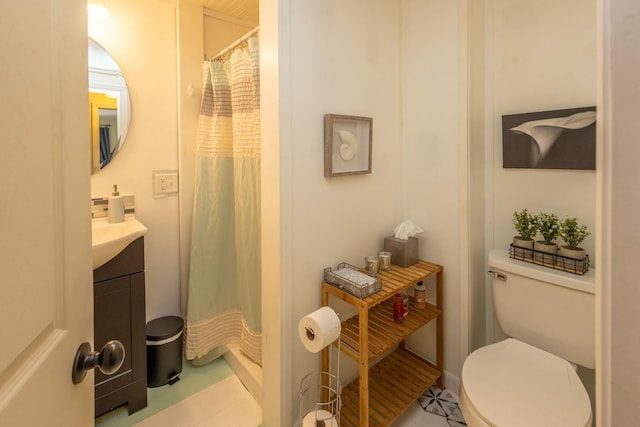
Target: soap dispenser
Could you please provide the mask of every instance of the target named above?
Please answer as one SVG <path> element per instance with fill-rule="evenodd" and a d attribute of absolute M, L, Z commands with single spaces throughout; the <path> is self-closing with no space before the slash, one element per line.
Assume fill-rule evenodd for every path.
<path fill-rule="evenodd" d="M 117 187 L 117 185 L 114 185 L 112 194 L 108 200 L 108 223 L 118 223 L 124 221 L 124 203 L 122 198 L 119 194 Z"/>

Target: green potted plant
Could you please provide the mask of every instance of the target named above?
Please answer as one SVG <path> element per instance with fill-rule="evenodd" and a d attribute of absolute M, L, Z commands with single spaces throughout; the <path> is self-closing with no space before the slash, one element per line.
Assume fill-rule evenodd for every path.
<path fill-rule="evenodd" d="M 536 254 L 536 260 L 545 263 L 554 263 L 554 257 L 557 253 L 558 249 L 558 245 L 553 241 L 558 237 L 560 232 L 559 219 L 556 214 L 548 213 L 541 213 L 536 216 L 536 222 L 538 230 L 543 237 L 543 241 L 536 241 L 534 245 L 534 249 L 542 254 Z M 551 256 L 547 256 L 546 253 L 551 254 Z"/>
<path fill-rule="evenodd" d="M 566 257 L 582 260 L 586 256 L 586 251 L 578 246 L 590 235 L 590 233 L 585 225 L 579 223 L 576 217 L 571 217 L 563 220 L 559 226 L 559 234 L 561 238 L 566 244 L 560 247 L 559 254 Z"/>
<path fill-rule="evenodd" d="M 530 259 L 533 255 L 534 241 L 533 239 L 537 233 L 537 224 L 535 216 L 530 213 L 526 208 L 520 211 L 514 211 L 512 221 L 515 229 L 518 234 L 513 237 L 513 253 L 515 258 L 525 258 Z"/>

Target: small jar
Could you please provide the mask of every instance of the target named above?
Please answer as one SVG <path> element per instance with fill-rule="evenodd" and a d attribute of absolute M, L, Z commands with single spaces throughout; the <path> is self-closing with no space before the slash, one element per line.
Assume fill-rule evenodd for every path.
<path fill-rule="evenodd" d="M 420 309 L 424 309 L 426 306 L 426 291 L 425 287 L 421 281 L 419 282 L 418 282 L 414 288 L 414 302 L 415 308 Z"/>
<path fill-rule="evenodd" d="M 380 265 L 380 261 L 378 257 L 376 256 L 369 256 L 365 258 L 365 271 L 370 275 L 375 277 L 378 273 Z"/>
<path fill-rule="evenodd" d="M 392 256 L 391 252 L 385 251 L 381 251 L 379 252 L 378 253 L 378 258 L 380 261 L 380 269 L 384 271 L 390 270 L 391 266 L 391 256 Z"/>
<path fill-rule="evenodd" d="M 399 323 L 403 323 L 404 317 L 404 302 L 402 294 L 396 293 L 393 300 L 393 308 L 394 322 Z"/>

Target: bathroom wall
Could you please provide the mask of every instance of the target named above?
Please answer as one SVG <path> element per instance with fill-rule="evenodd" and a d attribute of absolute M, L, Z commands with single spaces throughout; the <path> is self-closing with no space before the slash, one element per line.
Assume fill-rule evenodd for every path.
<path fill-rule="evenodd" d="M 319 357 L 306 351 L 297 337 L 297 323 L 301 317 L 319 307 L 322 269 L 342 261 L 363 266 L 363 257 L 380 249 L 384 239 L 403 220 L 410 218 L 426 230 L 420 241 L 420 256 L 445 266 L 445 369 L 458 377 L 461 364 L 460 329 L 460 310 L 465 278 L 462 251 L 464 246 L 466 171 L 466 70 L 464 60 L 465 2 L 405 1 L 398 3 L 363 1 L 290 2 L 279 10 L 279 29 L 286 37 L 279 47 L 280 93 L 279 152 L 273 153 L 269 142 L 263 149 L 270 159 L 277 154 L 282 181 L 275 180 L 280 209 L 273 221 L 282 225 L 280 235 L 272 239 L 274 250 L 280 248 L 280 265 L 265 267 L 279 276 L 277 283 L 281 306 L 272 311 L 280 314 L 284 328 L 281 343 L 270 348 L 282 352 L 283 368 L 283 397 L 290 389 L 293 402 L 283 404 L 284 413 L 296 413 L 296 391 L 302 376 L 318 369 Z M 373 116 L 373 151 L 372 174 L 330 178 L 323 177 L 323 116 L 327 113 Z M 433 328 L 429 324 L 408 342 L 411 347 L 429 358 L 434 358 Z M 343 378 L 355 373 L 355 364 L 342 358 Z M 267 327 L 271 340 L 281 332 L 276 328 Z M 265 386 L 271 381 L 269 369 L 265 369 Z M 271 418 L 271 408 L 265 403 L 264 415 Z M 344 307 L 334 303 L 343 316 L 349 313 Z M 286 372 L 289 361 L 292 365 L 291 379 Z"/>
<path fill-rule="evenodd" d="M 290 67 L 284 70 L 283 91 L 290 94 L 290 119 L 280 123 L 289 129 L 280 129 L 287 138 L 279 144 L 289 144 L 281 152 L 281 172 L 293 178 L 282 187 L 281 203 L 284 233 L 292 232 L 282 244 L 289 246 L 282 261 L 282 278 L 291 284 L 291 328 L 282 340 L 292 340 L 293 388 L 294 394 L 303 375 L 318 370 L 320 358 L 305 350 L 297 336 L 297 324 L 300 318 L 320 307 L 320 284 L 323 279 L 322 270 L 343 261 L 360 266 L 364 264 L 364 257 L 382 249 L 383 240 L 403 218 L 402 156 L 403 146 L 400 132 L 398 30 L 399 8 L 394 2 L 362 0 L 346 2 L 332 0 L 319 2 L 291 2 L 288 23 L 290 33 L 288 43 Z M 372 174 L 325 178 L 323 174 L 323 117 L 329 113 L 373 117 Z M 345 361 L 340 368 L 346 370 L 355 368 Z"/>
<path fill-rule="evenodd" d="M 493 212 L 491 217 L 494 225 L 493 246 L 507 248 L 514 233 L 511 221 L 512 212 L 526 207 L 532 212 L 547 211 L 556 213 L 559 217 L 576 216 L 589 227 L 592 233 L 595 229 L 595 171 L 515 169 L 502 169 L 502 139 L 501 115 L 508 114 L 596 105 L 596 0 L 546 0 L 532 1 L 486 0 L 487 52 L 488 70 L 486 83 L 487 109 L 487 136 L 494 141 L 488 148 L 493 152 L 493 166 L 488 184 L 493 187 Z M 589 254 L 594 257 L 595 239 L 593 233 L 583 244 Z"/>
<path fill-rule="evenodd" d="M 145 237 L 146 298 L 146 315 L 148 320 L 170 314 L 179 314 L 179 282 L 178 197 L 153 198 L 152 172 L 158 170 L 178 170 L 176 70 L 176 23 L 174 2 L 159 0 L 108 0 L 109 17 L 102 28 L 93 28 L 90 35 L 106 48 L 118 63 L 126 79 L 131 96 L 131 126 L 124 146 L 115 159 L 105 169 L 91 176 L 91 197 L 101 197 L 109 195 L 113 184 L 117 184 L 121 194 L 135 194 L 136 216 L 150 230 Z"/>
<path fill-rule="evenodd" d="M 596 171 L 525 169 L 502 169 L 502 138 L 501 115 L 508 114 L 596 105 L 596 0 L 539 0 L 533 1 L 485 0 L 485 54 L 486 138 L 487 142 L 486 191 L 488 229 L 487 248 L 507 248 L 515 234 L 511 219 L 514 211 L 526 208 L 535 213 L 543 211 L 554 212 L 560 217 L 574 216 L 587 225 L 592 233 L 581 246 L 585 247 L 595 267 L 596 181 Z M 492 322 L 487 322 L 487 340 L 492 341 Z"/>
<path fill-rule="evenodd" d="M 412 219 L 426 231 L 420 237 L 420 257 L 444 265 L 444 317 L 445 369 L 459 378 L 463 355 L 461 351 L 461 300 L 466 301 L 467 283 L 465 258 L 468 235 L 466 228 L 466 126 L 466 96 L 467 90 L 466 49 L 464 12 L 466 8 L 465 1 L 405 0 L 402 4 L 401 39 L 401 64 L 402 160 L 403 215 Z M 428 325 L 406 340 L 409 347 L 435 361 L 434 325 Z"/>
<path fill-rule="evenodd" d="M 443 265 L 445 269 L 445 367 L 449 373 L 459 377 L 462 357 L 460 343 L 461 291 L 465 285 L 463 252 L 465 238 L 466 152 L 466 62 L 460 61 L 465 52 L 464 2 L 404 1 L 400 4 L 384 2 L 323 2 L 319 4 L 291 4 L 291 86 L 291 158 L 285 157 L 294 178 L 291 190 L 292 241 L 293 327 L 303 315 L 319 307 L 319 285 L 322 268 L 344 261 L 363 266 L 363 257 L 380 249 L 384 236 L 390 235 L 397 224 L 409 218 L 426 230 L 420 238 L 420 257 Z M 374 117 L 373 174 L 325 179 L 322 174 L 322 118 L 325 113 L 353 114 Z M 318 358 L 306 354 L 293 328 L 293 380 L 294 390 L 302 375 L 317 369 Z M 428 325 L 408 340 L 409 347 L 431 359 L 435 359 L 434 325 Z M 352 365 L 344 360 L 341 369 L 353 369 Z"/>

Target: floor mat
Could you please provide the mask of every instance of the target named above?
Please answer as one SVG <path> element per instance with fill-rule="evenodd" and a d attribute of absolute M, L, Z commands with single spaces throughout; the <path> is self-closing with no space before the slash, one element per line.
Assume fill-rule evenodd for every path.
<path fill-rule="evenodd" d="M 423 395 L 418 398 L 419 403 L 424 410 L 431 413 L 445 417 L 450 427 L 463 427 L 467 425 L 464 420 L 456 398 L 446 389 L 441 389 L 433 384 Z"/>

